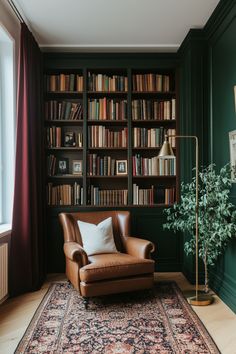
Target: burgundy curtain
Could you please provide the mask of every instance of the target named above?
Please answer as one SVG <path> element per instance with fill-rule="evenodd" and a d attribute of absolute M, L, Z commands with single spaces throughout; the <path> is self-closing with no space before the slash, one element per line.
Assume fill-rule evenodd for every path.
<path fill-rule="evenodd" d="M 21 23 L 21 37 L 18 72 L 17 116 L 17 130 L 16 153 L 15 176 L 15 182 L 12 229 L 10 259 L 10 295 L 13 296 L 26 292 L 38 289 L 44 280 L 45 272 L 45 251 L 44 228 L 43 205 L 43 140 L 43 136 L 41 110 L 41 103 L 42 61 L 42 55 L 37 43 L 25 24 Z"/>

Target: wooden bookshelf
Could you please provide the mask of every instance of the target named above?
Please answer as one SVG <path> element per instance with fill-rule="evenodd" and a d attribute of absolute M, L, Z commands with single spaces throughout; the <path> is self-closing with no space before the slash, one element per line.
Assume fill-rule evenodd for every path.
<path fill-rule="evenodd" d="M 176 103 L 176 86 L 175 69 L 141 68 L 109 68 L 103 69 L 82 67 L 74 69 L 61 68 L 45 71 L 45 80 L 44 99 L 45 105 L 44 116 L 46 136 L 47 174 L 48 179 L 47 194 L 49 207 L 62 207 L 72 201 L 72 206 L 95 207 L 122 207 L 122 200 L 124 207 L 136 207 L 147 206 L 158 207 L 172 204 L 176 200 L 178 180 L 178 171 L 176 163 L 172 161 L 171 168 L 167 162 L 163 163 L 165 167 L 164 173 L 158 166 L 154 168 L 152 164 L 157 161 L 157 156 L 164 140 L 164 134 L 169 131 L 173 135 L 177 128 L 178 117 Z M 139 164 L 139 157 L 141 162 L 147 164 L 140 171 L 148 167 L 148 171 L 136 173 L 134 163 Z M 74 192 L 76 182 L 83 191 L 83 196 L 75 197 Z M 77 162 L 81 165 L 82 171 L 81 175 L 75 175 L 73 169 Z M 61 174 L 59 170 L 59 164 L 65 164 L 66 174 Z M 125 161 L 125 173 L 117 171 L 118 166 L 122 166 Z M 71 146 L 66 145 L 66 136 L 71 139 Z M 173 140 L 172 146 L 178 157 L 177 149 Z M 53 189 L 54 194 L 58 193 L 60 197 L 49 195 Z M 80 82 L 77 87 L 77 77 Z M 58 206 L 55 201 L 60 200 Z M 60 193 L 64 195 L 61 200 Z M 66 204 L 62 202 L 66 199 Z"/>

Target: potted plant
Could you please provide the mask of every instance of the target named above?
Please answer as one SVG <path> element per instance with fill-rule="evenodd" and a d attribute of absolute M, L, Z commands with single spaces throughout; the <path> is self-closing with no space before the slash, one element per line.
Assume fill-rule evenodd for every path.
<path fill-rule="evenodd" d="M 198 224 L 199 228 L 198 245 L 199 258 L 203 261 L 205 274 L 205 292 L 209 291 L 208 283 L 209 285 L 208 267 L 214 265 L 217 259 L 222 253 L 230 239 L 236 235 L 236 209 L 229 199 L 230 189 L 232 184 L 231 177 L 231 169 L 229 164 L 225 165 L 217 175 L 214 164 L 211 164 L 199 173 L 199 195 Z M 188 232 L 190 236 L 184 245 L 184 249 L 187 255 L 195 254 L 195 214 L 196 206 L 195 202 L 196 184 L 196 177 L 194 177 L 190 183 L 181 183 L 181 199 L 179 203 L 175 203 L 173 207 L 163 210 L 167 217 L 167 222 L 163 225 L 164 229 L 176 231 Z"/>

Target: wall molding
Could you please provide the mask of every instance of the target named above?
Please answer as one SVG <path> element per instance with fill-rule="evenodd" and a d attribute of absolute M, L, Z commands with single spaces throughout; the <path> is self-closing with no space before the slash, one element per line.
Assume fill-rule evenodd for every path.
<path fill-rule="evenodd" d="M 207 22 L 204 28 L 204 33 L 207 39 L 210 40 L 214 39 L 218 34 L 218 33 L 222 33 L 222 29 L 224 31 L 223 27 L 228 25 L 230 21 L 228 18 L 226 22 L 226 19 L 229 15 L 232 19 L 235 15 L 235 12 L 231 10 L 234 8 L 235 4 L 235 0 L 225 0 L 223 1 L 221 0 L 213 12 L 211 16 Z"/>
<path fill-rule="evenodd" d="M 216 148 L 219 137 L 217 134 L 219 128 L 218 125 L 219 118 L 216 109 L 219 98 L 216 93 L 217 89 L 216 82 L 218 73 L 221 69 L 219 62 L 218 56 L 221 51 L 217 47 L 221 40 L 225 43 L 223 38 L 227 38 L 228 33 L 236 18 L 236 0 L 221 0 L 204 28 L 205 38 L 207 39 L 208 47 L 208 103 L 208 112 L 210 124 L 209 138 L 210 158 L 211 163 L 219 160 L 219 163 L 225 163 L 225 155 L 221 155 Z M 209 275 L 211 289 L 236 313 L 236 278 L 232 277 L 235 273 L 233 269 L 231 274 L 230 264 L 234 265 L 234 258 L 233 251 L 227 254 L 225 260 L 221 260 L 225 266 L 222 270 L 222 265 L 217 263 L 216 268 L 210 270 Z M 231 202 L 236 205 L 235 186 L 233 186 L 230 197 Z M 232 49 L 234 45 L 233 38 L 234 31 L 231 29 Z M 227 110 L 225 111 L 222 107 L 222 114 L 226 114 Z M 215 63 L 218 59 L 218 66 L 214 67 Z M 225 124 L 231 125 L 226 120 Z M 228 89 L 228 87 L 224 87 L 224 89 Z M 224 136 L 225 142 L 227 138 Z M 233 247 L 231 242 L 231 247 Z"/>
<path fill-rule="evenodd" d="M 223 301 L 236 313 L 236 280 L 231 277 L 226 273 L 224 273 L 218 269 L 217 268 L 217 272 L 211 271 L 210 272 L 210 286 L 220 298 Z"/>
<path fill-rule="evenodd" d="M 191 47 L 193 42 L 194 42 L 200 41 L 201 42 L 205 40 L 205 34 L 204 29 L 190 29 L 188 33 L 181 44 L 177 53 L 180 57 L 184 55 L 185 55 L 185 51 L 189 49 L 189 47 Z"/>

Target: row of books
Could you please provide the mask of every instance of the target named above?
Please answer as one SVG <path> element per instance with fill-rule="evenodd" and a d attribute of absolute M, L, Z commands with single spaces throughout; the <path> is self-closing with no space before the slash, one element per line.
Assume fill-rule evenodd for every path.
<path fill-rule="evenodd" d="M 161 147 L 164 141 L 164 135 L 166 134 L 171 135 L 175 135 L 175 129 L 170 129 L 166 130 L 162 127 L 152 128 L 148 128 L 134 127 L 133 130 L 133 146 L 134 148 L 145 147 Z M 173 137 L 169 139 L 169 140 L 172 147 L 175 147 L 175 141 L 174 137 Z"/>
<path fill-rule="evenodd" d="M 76 182 L 72 185 L 68 184 L 54 185 L 51 183 L 47 183 L 47 202 L 49 206 L 56 206 L 65 205 L 69 206 L 76 205 L 83 205 L 84 195 L 84 190 L 82 186 Z M 141 188 L 137 184 L 133 184 L 133 205 L 147 205 L 162 204 L 169 205 L 175 203 L 176 197 L 175 187 L 168 188 L 151 186 L 151 188 Z M 101 206 L 110 206 L 114 205 L 121 206 L 128 205 L 128 189 L 101 189 L 92 185 L 88 189 L 88 205 Z"/>
<path fill-rule="evenodd" d="M 112 147 L 116 148 L 127 147 L 128 135 L 128 130 L 127 128 L 117 131 L 110 130 L 104 126 L 88 126 L 88 146 L 91 148 L 100 148 L 104 147 L 107 148 Z M 133 148 L 146 147 L 161 147 L 164 141 L 164 137 L 165 133 L 171 135 L 175 135 L 175 129 L 169 129 L 165 131 L 164 127 L 152 128 L 147 128 L 133 127 Z M 56 126 L 46 127 L 46 143 L 48 148 L 70 147 L 74 147 L 83 148 L 83 136 L 82 132 L 76 132 L 72 131 L 64 133 L 64 138 L 62 141 L 62 128 Z M 175 136 L 170 136 L 169 141 L 172 147 L 175 147 Z"/>
<path fill-rule="evenodd" d="M 100 74 L 88 72 L 88 90 L 91 91 L 127 91 L 128 89 L 128 80 L 127 76 L 119 75 L 112 75 Z"/>
<path fill-rule="evenodd" d="M 99 99 L 90 99 L 88 103 L 88 115 L 89 119 L 96 120 L 127 120 L 127 100 L 118 100 L 103 98 Z"/>
<path fill-rule="evenodd" d="M 164 141 L 164 137 L 165 131 L 163 127 L 153 128 L 146 128 L 134 127 L 133 130 L 133 146 L 134 148 L 143 147 L 161 147 Z"/>
<path fill-rule="evenodd" d="M 159 101 L 155 100 L 147 100 L 140 99 L 136 100 L 132 100 L 132 119 L 135 120 L 175 120 L 176 118 L 176 101 L 175 99 Z"/>
<path fill-rule="evenodd" d="M 91 188 L 89 191 L 89 197 L 90 205 L 104 206 L 121 205 L 127 205 L 128 203 L 128 190 L 126 189 L 122 189 L 116 190 L 111 189 L 109 190 L 101 189 L 92 185 L 91 184 Z"/>
<path fill-rule="evenodd" d="M 62 140 L 61 127 L 51 126 L 53 127 L 47 127 L 46 130 L 46 144 L 48 148 L 53 148 L 51 147 L 57 148 L 62 146 Z"/>
<path fill-rule="evenodd" d="M 88 129 L 89 134 L 88 135 L 88 146 L 96 148 L 101 147 L 127 147 L 128 135 L 128 130 L 127 128 L 117 131 L 110 130 L 104 126 L 98 125 L 100 126 L 89 126 Z"/>
<path fill-rule="evenodd" d="M 175 137 L 176 133 L 176 129 L 167 129 L 165 134 L 169 135 L 168 136 L 168 140 L 172 148 L 175 148 L 176 146 L 176 139 Z"/>
<path fill-rule="evenodd" d="M 156 187 L 153 185 L 149 188 L 140 188 L 137 184 L 133 184 L 133 205 L 146 205 L 163 204 L 167 205 L 175 203 L 175 189 L 173 186 L 172 188 Z"/>
<path fill-rule="evenodd" d="M 87 167 L 88 165 L 87 174 L 90 176 L 114 176 L 116 173 L 116 160 L 110 156 L 104 156 L 102 157 L 96 154 L 88 154 L 88 162 Z"/>
<path fill-rule="evenodd" d="M 77 183 L 76 182 L 72 185 L 68 184 L 56 185 L 56 186 L 51 183 L 48 183 L 47 188 L 47 201 L 48 205 L 52 206 L 59 205 L 82 205 L 83 203 L 83 187 Z"/>
<path fill-rule="evenodd" d="M 47 156 L 47 175 L 50 176 L 54 176 L 57 172 L 57 161 L 56 156 L 50 154 L 50 155 Z"/>
<path fill-rule="evenodd" d="M 62 140 L 62 128 L 56 126 L 46 127 L 46 144 L 48 148 L 58 148 L 63 146 L 66 147 L 75 147 L 82 148 L 83 144 L 83 136 L 82 132 L 77 132 L 71 131 L 65 132 Z"/>
<path fill-rule="evenodd" d="M 45 103 L 45 119 L 48 120 L 82 120 L 83 118 L 83 108 L 81 102 L 61 101 L 51 100 L 46 102 Z"/>
<path fill-rule="evenodd" d="M 133 165 L 133 176 L 175 176 L 176 174 L 176 159 L 174 158 L 166 159 L 156 156 L 149 158 L 143 157 L 139 154 L 136 154 L 136 155 L 132 157 Z"/>
<path fill-rule="evenodd" d="M 166 92 L 170 91 L 170 76 L 168 75 L 159 74 L 151 73 L 148 73 L 144 74 L 134 74 L 132 77 L 132 87 L 133 91 L 137 91 L 144 92 L 149 91 Z"/>
<path fill-rule="evenodd" d="M 143 100 L 132 100 L 132 120 L 175 120 L 176 117 L 175 112 L 175 99 L 163 101 Z M 127 120 L 127 100 L 116 100 L 104 98 L 100 99 L 90 99 L 88 103 L 88 118 L 94 120 Z M 83 108 L 81 102 L 61 101 L 52 100 L 45 102 L 45 120 L 79 120 L 83 119 Z"/>
<path fill-rule="evenodd" d="M 128 89 L 128 80 L 127 76 L 123 75 L 114 75 L 95 73 L 88 72 L 88 91 L 122 91 L 126 92 Z M 67 91 L 72 92 L 83 92 L 83 76 L 78 74 L 72 73 L 68 74 L 64 73 L 58 74 L 45 75 L 45 82 L 46 90 L 50 92 L 58 92 L 56 91 L 65 92 Z M 136 74 L 132 75 L 132 87 L 133 91 L 137 91 L 144 92 L 149 91 L 166 92 L 170 91 L 170 76 L 161 74 L 151 73 L 147 73 L 145 74 Z"/>
<path fill-rule="evenodd" d="M 83 90 L 83 76 L 74 73 L 68 74 L 60 73 L 62 74 L 50 75 L 46 75 L 46 90 L 49 91 L 54 92 L 58 91 L 63 92 L 67 91 L 74 92 L 72 91 L 82 92 Z"/>

